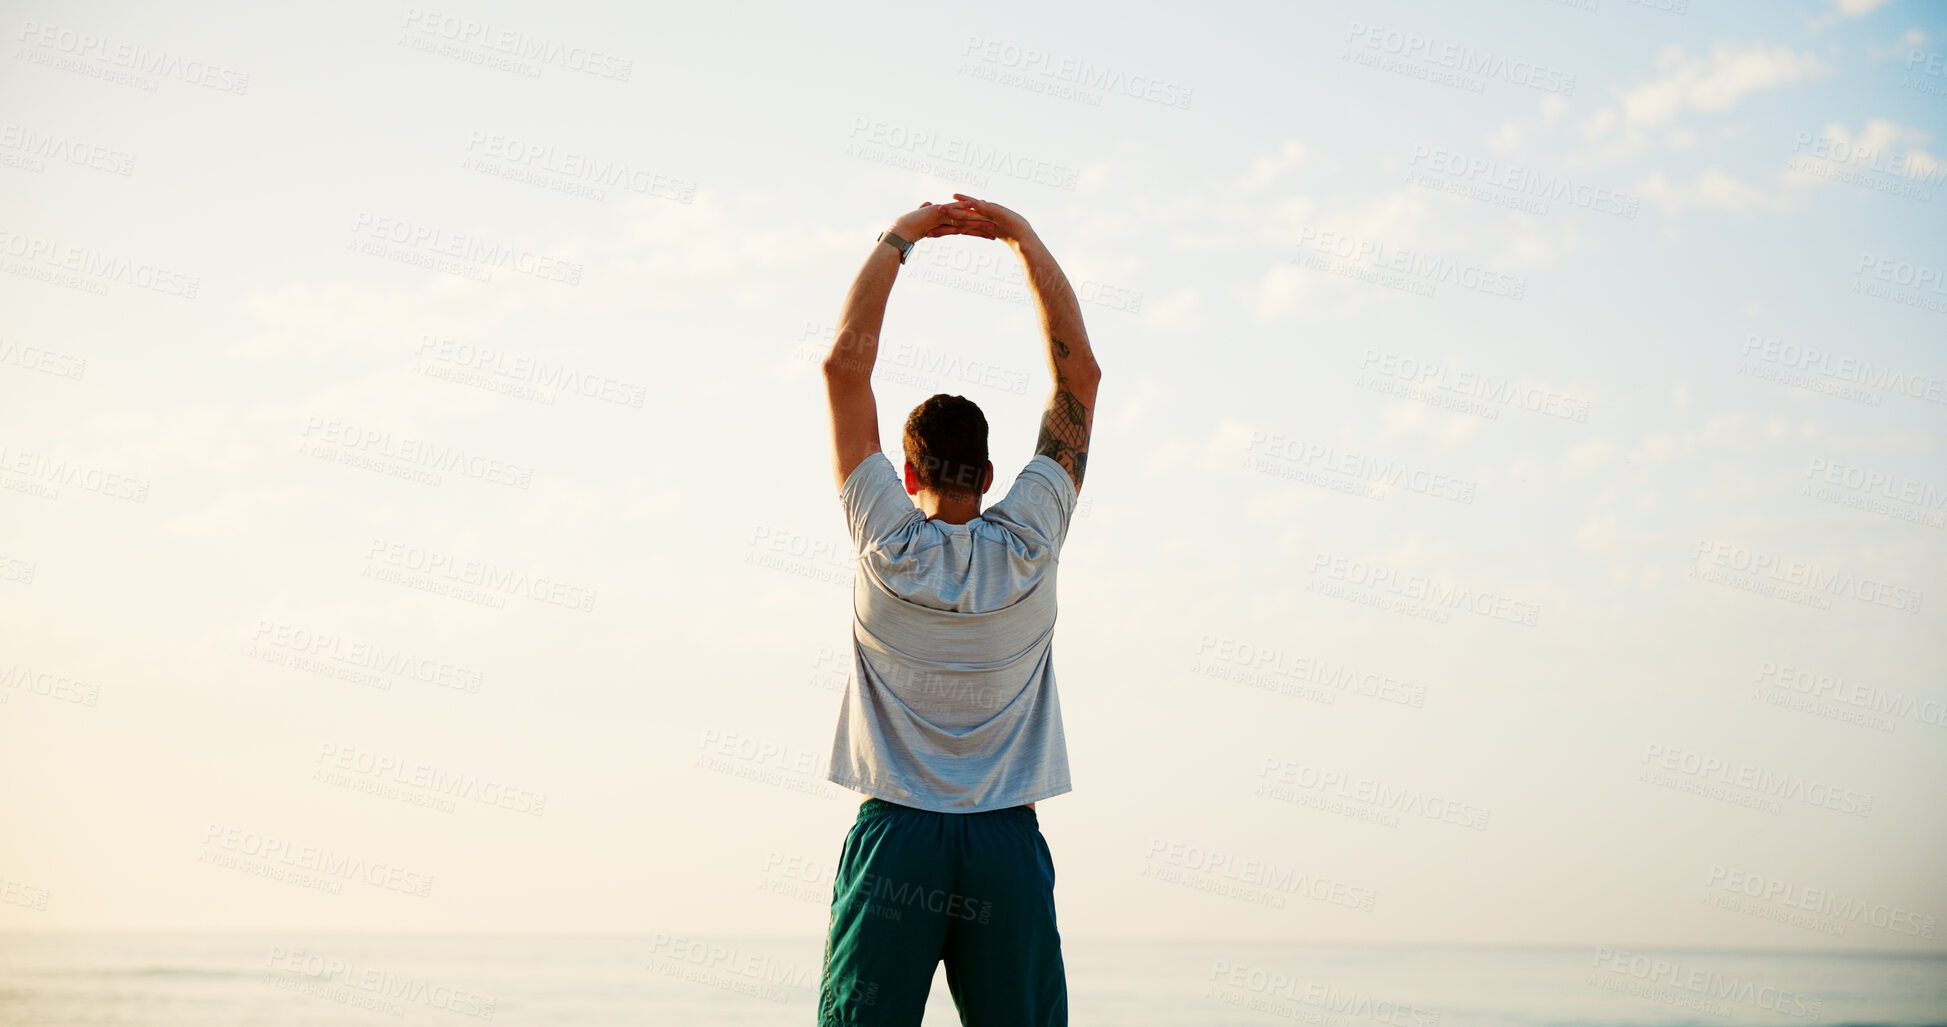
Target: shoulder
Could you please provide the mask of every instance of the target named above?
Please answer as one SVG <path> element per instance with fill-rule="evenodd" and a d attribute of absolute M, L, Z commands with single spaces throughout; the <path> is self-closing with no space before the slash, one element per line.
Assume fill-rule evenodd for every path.
<path fill-rule="evenodd" d="M 853 493 L 890 479 L 896 481 L 899 477 L 898 472 L 893 468 L 889 458 L 882 450 L 874 452 L 863 459 L 849 474 L 840 489 L 841 495 Z"/>
<path fill-rule="evenodd" d="M 1072 504 L 1076 497 L 1078 489 L 1068 470 L 1057 461 L 1045 454 L 1036 454 L 1023 469 L 1022 476 L 1032 475 L 1035 479 L 1054 491 L 1066 502 Z"/>

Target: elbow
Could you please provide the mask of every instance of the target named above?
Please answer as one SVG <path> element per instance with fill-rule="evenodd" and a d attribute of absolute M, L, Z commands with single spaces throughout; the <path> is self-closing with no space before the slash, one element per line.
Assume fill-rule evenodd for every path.
<path fill-rule="evenodd" d="M 826 357 L 821 366 L 823 374 L 828 382 L 849 382 L 869 377 L 871 368 L 862 366 L 858 357 L 835 351 Z"/>
<path fill-rule="evenodd" d="M 1075 382 L 1092 388 L 1098 385 L 1101 379 L 1101 370 L 1099 364 L 1092 358 L 1070 371 L 1070 376 Z"/>

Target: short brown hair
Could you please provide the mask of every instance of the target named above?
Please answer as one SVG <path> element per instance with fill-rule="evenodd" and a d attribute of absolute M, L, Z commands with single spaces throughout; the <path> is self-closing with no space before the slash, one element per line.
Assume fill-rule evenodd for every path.
<path fill-rule="evenodd" d="M 915 407 L 906 421 L 903 433 L 903 445 L 907 461 L 911 463 L 922 487 L 949 494 L 980 494 L 988 457 L 988 425 L 980 407 L 959 395 L 936 394 Z"/>

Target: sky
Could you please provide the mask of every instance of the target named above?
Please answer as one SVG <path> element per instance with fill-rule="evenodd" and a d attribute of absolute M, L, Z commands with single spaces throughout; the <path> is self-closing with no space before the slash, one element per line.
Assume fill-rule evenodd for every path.
<path fill-rule="evenodd" d="M 852 275 L 900 212 L 962 191 L 1026 216 L 1074 282 L 1103 375 L 1086 487 L 1063 554 L 1055 663 L 1075 790 L 1040 804 L 1064 932 L 1076 937 L 1940 951 L 1946 909 L 1947 629 L 1947 16 L 1922 2 L 1571 2 L 1150 5 L 585 6 L 339 4 L 315 19 L 234 3 L 183 11 L 90 2 L 7 4 L 0 123 L 0 930 L 532 931 L 818 936 L 856 796 L 823 781 L 848 660 L 850 566 L 817 367 Z M 1027 459 L 1050 380 L 1019 266 L 997 241 L 923 240 L 892 291 L 876 384 L 883 439 L 929 394 L 965 394 L 991 421 L 999 498 Z"/>

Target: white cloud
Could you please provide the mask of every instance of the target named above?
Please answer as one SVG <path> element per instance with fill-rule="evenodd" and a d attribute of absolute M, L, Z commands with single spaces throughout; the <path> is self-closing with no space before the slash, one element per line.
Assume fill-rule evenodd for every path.
<path fill-rule="evenodd" d="M 1653 172 L 1638 183 L 1635 190 L 1665 213 L 1674 214 L 1690 208 L 1711 209 L 1744 215 L 1759 211 L 1779 211 L 1791 209 L 1795 204 L 1794 194 L 1783 192 L 1775 196 L 1762 188 L 1742 181 L 1718 168 L 1710 167 L 1700 173 L 1696 179 L 1687 184 L 1673 183 L 1660 171 Z"/>
<path fill-rule="evenodd" d="M 1619 521 L 1615 514 L 1609 513 L 1592 518 L 1581 525 L 1577 531 L 1577 540 L 1579 545 L 1586 550 L 1594 552 L 1612 552 L 1617 549 L 1620 538 Z"/>
<path fill-rule="evenodd" d="M 1618 448 L 1613 442 L 1602 438 L 1594 438 L 1573 447 L 1566 454 L 1563 463 L 1564 471 L 1572 475 L 1586 475 L 1595 471 L 1606 465 Z"/>
<path fill-rule="evenodd" d="M 1797 52 L 1786 46 L 1766 47 L 1759 43 L 1742 48 L 1726 45 L 1715 46 L 1708 57 L 1686 58 L 1681 48 L 1666 48 L 1657 61 L 1664 75 L 1620 94 L 1622 114 L 1629 125 L 1655 129 L 1666 125 L 1686 111 L 1717 114 L 1730 109 L 1749 94 L 1832 71 L 1830 66 L 1813 54 Z"/>
<path fill-rule="evenodd" d="M 1842 15 L 1855 18 L 1864 16 L 1884 5 L 1887 0 L 1831 0 L 1833 7 Z"/>
<path fill-rule="evenodd" d="M 1244 180 L 1246 187 L 1261 188 L 1272 183 L 1289 171 L 1303 164 L 1307 158 L 1307 153 L 1303 145 L 1295 141 L 1286 141 L 1276 153 L 1255 158 Z"/>
<path fill-rule="evenodd" d="M 1163 476 L 1180 468 L 1192 452 L 1192 447 L 1180 439 L 1173 438 L 1145 455 L 1138 473 L 1145 479 L 1151 479 Z"/>
<path fill-rule="evenodd" d="M 1145 303 L 1141 317 L 1162 326 L 1176 325 L 1197 309 L 1202 294 L 1196 286 L 1189 286 L 1154 302 Z"/>
<path fill-rule="evenodd" d="M 1286 263 L 1272 266 L 1259 283 L 1255 318 L 1260 321 L 1275 320 L 1297 312 L 1305 296 L 1311 291 L 1313 279 L 1304 269 L 1294 264 Z"/>
<path fill-rule="evenodd" d="M 1830 123 L 1822 131 L 1823 141 L 1817 151 L 1801 146 L 1804 152 L 1818 154 L 1814 157 L 1837 165 L 1897 175 L 1911 179 L 1929 179 L 1942 168 L 1942 160 L 1916 147 L 1932 138 L 1929 132 L 1884 118 L 1868 118 L 1865 125 L 1856 135 L 1842 123 Z M 1818 175 L 1799 175 L 1793 184 L 1810 185 L 1828 180 Z"/>
<path fill-rule="evenodd" d="M 1868 58 L 1875 62 L 1908 59 L 1915 50 L 1925 45 L 1928 38 L 1926 33 L 1920 28 L 1910 28 L 1892 43 L 1881 45 L 1868 45 L 1866 49 Z"/>

